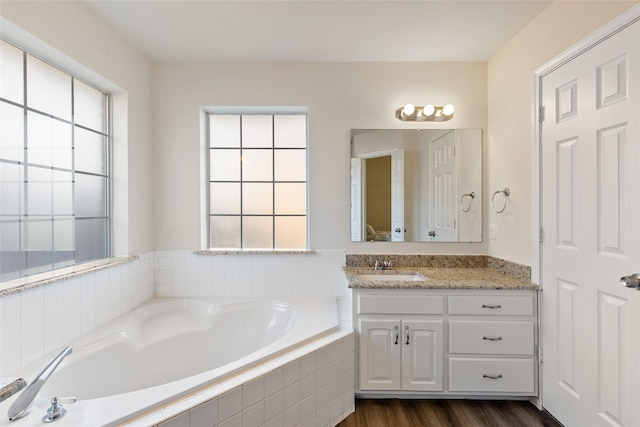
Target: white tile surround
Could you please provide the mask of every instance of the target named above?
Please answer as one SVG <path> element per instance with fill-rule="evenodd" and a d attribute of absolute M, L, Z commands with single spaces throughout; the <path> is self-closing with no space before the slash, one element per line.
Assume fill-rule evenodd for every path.
<path fill-rule="evenodd" d="M 305 254 L 245 254 L 197 255 L 189 251 L 155 252 L 155 296 L 166 297 L 269 297 L 332 296 L 337 297 L 341 326 L 352 327 L 351 310 L 351 293 L 342 268 L 345 264 L 345 253 L 341 250 L 324 250 Z"/>
<path fill-rule="evenodd" d="M 300 352 L 281 358 L 242 375 L 254 375 L 253 381 L 265 382 L 264 397 L 259 399 L 251 397 L 252 386 L 234 377 L 230 383 L 217 386 L 207 406 L 195 408 L 184 406 L 172 425 L 188 425 L 181 422 L 188 416 L 192 426 L 201 425 L 198 421 L 204 410 L 231 396 L 232 389 L 223 392 L 224 387 L 246 390 L 241 411 L 226 417 L 224 411 L 217 414 L 216 425 L 254 425 L 254 421 L 262 420 L 265 425 L 299 425 L 334 425 L 353 411 L 353 339 L 351 315 L 351 294 L 341 267 L 345 266 L 345 253 L 339 249 L 302 254 L 219 254 L 196 255 L 190 251 L 165 251 L 141 255 L 139 260 L 0 297 L 0 377 L 18 377 L 22 367 L 50 352 L 57 350 L 81 336 L 156 296 L 225 297 L 335 296 L 342 328 L 338 334 L 348 335 L 335 343 L 336 335 L 327 338 L 324 348 L 311 347 L 306 356 L 321 360 L 314 371 L 302 371 L 298 380 L 273 393 L 266 388 L 267 376 L 285 367 L 273 368 L 279 364 L 303 364 Z M 347 352 L 340 356 L 341 366 L 337 371 L 332 359 L 330 365 L 323 365 L 323 356 L 336 353 L 335 346 Z M 156 424 L 178 414 L 164 409 L 153 416 Z M 282 411 L 275 410 L 282 395 Z M 246 402 L 255 402 L 246 407 Z"/>
<path fill-rule="evenodd" d="M 152 298 L 154 293 L 153 280 L 154 253 L 141 255 L 137 261 L 102 269 L 0 297 L 0 378 L 20 376 L 21 368 L 51 352 L 61 349 L 65 345 Z"/>
<path fill-rule="evenodd" d="M 312 427 L 334 426 L 354 411 L 355 357 L 355 335 L 352 330 L 344 328 L 338 332 L 213 386 L 196 392 L 151 413 L 144 415 L 124 425 L 134 427 L 150 426 L 167 427 L 223 427 L 234 426 L 257 427 L 293 427 L 297 426 Z"/>

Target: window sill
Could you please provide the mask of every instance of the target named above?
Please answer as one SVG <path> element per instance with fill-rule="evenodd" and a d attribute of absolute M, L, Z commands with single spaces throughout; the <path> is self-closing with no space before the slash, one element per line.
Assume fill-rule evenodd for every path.
<path fill-rule="evenodd" d="M 126 257 L 108 258 L 76 265 L 51 271 L 6 281 L 0 283 L 0 297 L 22 292 L 31 289 L 48 285 L 60 281 L 69 279 L 118 265 L 135 261 L 139 259 L 137 255 Z"/>
<path fill-rule="evenodd" d="M 314 250 L 298 250 L 294 249 L 288 250 L 262 250 L 240 249 L 204 249 L 200 250 L 195 250 L 193 253 L 196 255 L 232 255 L 241 254 L 264 255 L 307 255 L 314 254 L 317 252 Z"/>

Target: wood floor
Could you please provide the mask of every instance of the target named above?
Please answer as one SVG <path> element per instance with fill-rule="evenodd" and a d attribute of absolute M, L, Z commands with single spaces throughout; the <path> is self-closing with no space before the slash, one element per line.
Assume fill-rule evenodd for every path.
<path fill-rule="evenodd" d="M 338 427 L 482 427 L 559 427 L 563 426 L 547 413 L 540 411 L 528 401 L 488 401 L 466 400 L 451 400 L 437 399 L 433 400 L 365 399 L 356 399 L 356 411 L 339 424 Z"/>

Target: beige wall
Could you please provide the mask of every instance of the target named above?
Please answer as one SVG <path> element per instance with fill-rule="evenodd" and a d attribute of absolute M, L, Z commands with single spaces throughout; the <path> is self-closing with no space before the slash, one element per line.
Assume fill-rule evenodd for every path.
<path fill-rule="evenodd" d="M 152 145 L 153 123 L 152 116 L 153 98 L 152 85 L 153 65 L 121 36 L 99 19 L 83 3 L 60 1 L 1 1 L 0 6 L 0 35 L 48 61 L 68 71 L 113 93 L 114 111 L 113 123 L 115 172 L 113 181 L 114 189 L 114 248 L 116 255 L 139 254 L 153 250 L 154 214 L 152 210 Z"/>
<path fill-rule="evenodd" d="M 156 145 L 154 149 L 154 209 L 156 213 L 156 250 L 198 249 L 200 242 L 200 204 L 199 173 L 200 139 L 199 110 L 204 106 L 309 106 L 309 132 L 310 246 L 315 249 L 345 249 L 349 252 L 454 253 L 486 253 L 486 244 L 350 242 L 350 128 L 416 128 L 415 124 L 400 122 L 394 116 L 394 110 L 408 102 L 417 104 L 430 103 L 438 105 L 453 103 L 457 109 L 452 121 L 430 125 L 441 128 L 486 128 L 487 119 L 486 76 L 486 63 L 248 63 L 174 64 L 166 63 L 157 65 L 155 88 Z"/>
<path fill-rule="evenodd" d="M 488 255 L 528 265 L 531 265 L 531 252 L 532 184 L 531 180 L 532 78 L 534 70 L 552 59 L 594 31 L 638 2 L 594 1 L 562 1 L 553 3 L 491 58 L 488 64 L 488 117 L 489 141 L 488 162 L 489 175 L 487 197 L 489 201 L 493 192 L 507 187 L 511 189 L 510 206 L 502 215 L 491 211 L 487 223 L 500 225 L 499 240 L 489 240 Z"/>

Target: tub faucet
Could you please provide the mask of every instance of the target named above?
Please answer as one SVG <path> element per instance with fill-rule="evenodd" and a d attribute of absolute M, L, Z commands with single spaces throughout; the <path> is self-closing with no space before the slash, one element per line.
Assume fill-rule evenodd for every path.
<path fill-rule="evenodd" d="M 30 384 L 26 387 L 22 393 L 11 406 L 8 411 L 9 420 L 12 421 L 19 419 L 27 415 L 30 411 L 33 403 L 39 391 L 46 381 L 66 356 L 72 352 L 72 347 L 68 346 L 41 371 Z"/>

